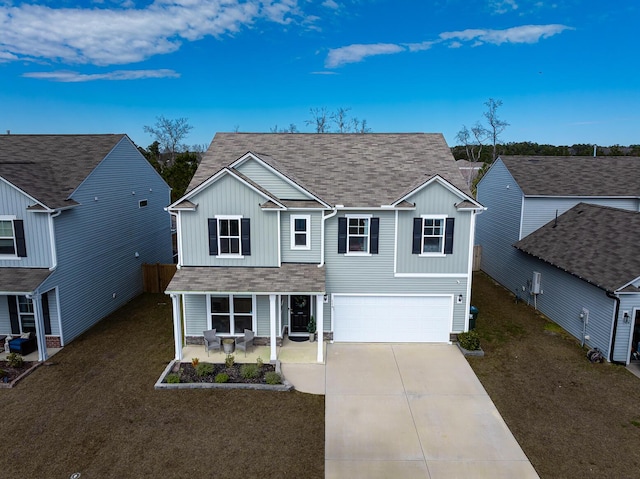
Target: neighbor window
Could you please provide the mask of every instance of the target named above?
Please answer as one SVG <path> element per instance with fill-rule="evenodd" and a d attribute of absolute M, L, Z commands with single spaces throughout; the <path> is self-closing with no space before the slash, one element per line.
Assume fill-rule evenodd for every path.
<path fill-rule="evenodd" d="M 210 300 L 211 312 L 211 327 L 216 330 L 218 334 L 242 334 L 245 329 L 253 329 L 253 300 L 252 296 L 231 295 L 221 295 L 219 296 L 211 296 Z"/>
<path fill-rule="evenodd" d="M 15 237 L 14 235 L 13 220 L 0 220 L 0 255 L 16 255 Z"/>
<path fill-rule="evenodd" d="M 290 224 L 291 226 L 291 249 L 310 249 L 311 245 L 310 240 L 310 215 L 292 215 Z"/>
<path fill-rule="evenodd" d="M 433 218 L 423 217 L 422 244 L 421 254 L 443 254 L 444 248 L 444 226 L 445 218 Z"/>

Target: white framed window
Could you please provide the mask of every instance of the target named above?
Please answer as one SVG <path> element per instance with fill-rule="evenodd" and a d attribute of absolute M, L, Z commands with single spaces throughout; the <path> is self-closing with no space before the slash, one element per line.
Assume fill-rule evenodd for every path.
<path fill-rule="evenodd" d="M 311 219 L 310 215 L 291 215 L 290 219 L 291 241 L 291 249 L 300 249 L 309 250 L 311 247 L 311 241 L 310 237 L 311 233 Z"/>
<path fill-rule="evenodd" d="M 251 295 L 210 295 L 209 300 L 211 323 L 211 329 L 216 329 L 217 334 L 226 335 L 242 335 L 245 329 L 254 330 L 255 302 L 255 296 Z"/>
<path fill-rule="evenodd" d="M 446 216 L 422 215 L 422 237 L 420 255 L 425 256 L 444 256 L 445 238 L 445 228 Z"/>
<path fill-rule="evenodd" d="M 35 333 L 35 317 L 33 304 L 32 300 L 24 296 L 17 296 L 18 308 L 18 313 L 21 331 L 23 333 L 31 332 Z"/>
<path fill-rule="evenodd" d="M 370 224 L 371 216 L 353 216 L 347 215 L 347 254 L 369 254 L 370 234 Z"/>
<path fill-rule="evenodd" d="M 241 256 L 241 216 L 216 216 L 218 224 L 218 256 Z"/>
<path fill-rule="evenodd" d="M 0 256 L 16 256 L 17 254 L 16 241 L 14 227 L 13 223 L 14 217 L 0 216 Z"/>

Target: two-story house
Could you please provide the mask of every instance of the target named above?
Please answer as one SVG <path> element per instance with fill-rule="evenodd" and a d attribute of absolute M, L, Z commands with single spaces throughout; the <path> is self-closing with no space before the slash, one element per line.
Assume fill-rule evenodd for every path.
<path fill-rule="evenodd" d="M 201 342 L 204 330 L 215 329 L 220 336 L 241 335 L 246 328 L 254 331 L 258 341 L 271 345 L 271 360 L 276 359 L 276 344 L 285 336 L 305 335 L 311 317 L 317 318 L 318 360 L 322 361 L 322 339 L 353 342 L 449 342 L 452 335 L 468 329 L 473 239 L 476 214 L 484 209 L 472 196 L 441 134 L 262 134 L 220 133 L 215 136 L 183 198 L 168 207 L 177 219 L 179 268 L 166 292 L 172 296 L 176 360 L 182 359 L 182 346 Z"/>
<path fill-rule="evenodd" d="M 48 358 L 47 348 L 63 347 L 98 321 L 142 292 L 141 264 L 154 262 L 170 263 L 172 259 L 170 216 L 164 209 L 170 200 L 170 189 L 127 136 L 122 134 L 103 135 L 0 135 L 0 335 L 14 337 L 28 332 L 36 336 L 39 360 Z"/>
<path fill-rule="evenodd" d="M 477 185 L 477 199 L 489 209 L 478 219 L 476 242 L 482 248 L 481 269 L 520 298 L 527 301 L 588 346 L 599 348 L 609 360 L 628 363 L 640 339 L 640 267 L 633 239 L 638 234 L 637 217 L 640 210 L 640 157 L 533 157 L 503 156 L 497 159 Z M 580 204 L 598 205 L 599 209 Z"/>

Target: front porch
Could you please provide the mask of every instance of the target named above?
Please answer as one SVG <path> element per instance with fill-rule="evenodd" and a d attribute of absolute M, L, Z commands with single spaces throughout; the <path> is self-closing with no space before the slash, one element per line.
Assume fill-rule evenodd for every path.
<path fill-rule="evenodd" d="M 39 361 L 39 352 L 36 348 L 36 350 L 30 353 L 23 356 L 23 359 L 28 362 L 35 362 Z M 46 357 L 49 358 L 55 354 L 62 350 L 62 348 L 52 348 L 46 347 Z M 8 351 L 2 351 L 0 354 L 0 361 L 6 361 L 9 353 Z"/>
<path fill-rule="evenodd" d="M 282 341 L 282 346 L 276 346 L 276 359 L 283 364 L 318 364 L 318 343 L 309 341 L 299 342 L 291 341 L 286 335 Z M 224 363 L 226 355 L 222 350 L 218 351 L 210 351 L 208 356 L 203 345 L 188 345 L 182 348 L 182 362 L 189 362 L 193 358 L 198 358 L 200 362 L 220 363 Z M 235 351 L 233 354 L 236 363 L 255 363 L 258 357 L 266 363 L 270 362 L 271 346 L 266 346 L 255 346 L 248 351 L 245 358 L 244 351 Z M 322 342 L 323 352 L 322 358 L 326 358 L 326 352 L 327 342 Z"/>

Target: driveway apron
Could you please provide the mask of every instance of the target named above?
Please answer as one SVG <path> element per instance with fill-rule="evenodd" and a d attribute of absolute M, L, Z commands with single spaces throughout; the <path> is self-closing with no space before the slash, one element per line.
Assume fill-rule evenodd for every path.
<path fill-rule="evenodd" d="M 455 345 L 427 344 L 368 344 L 334 343 L 327 346 L 325 396 L 325 478 L 371 478 L 436 479 L 466 477 L 499 479 L 517 477 L 521 479 L 534 478 L 538 476 L 466 360 Z"/>

